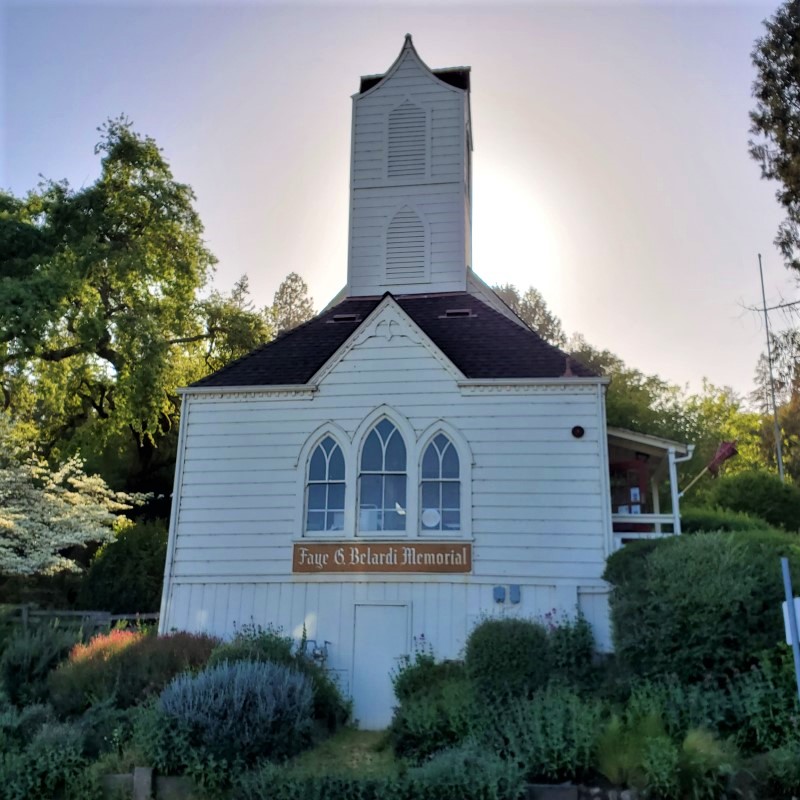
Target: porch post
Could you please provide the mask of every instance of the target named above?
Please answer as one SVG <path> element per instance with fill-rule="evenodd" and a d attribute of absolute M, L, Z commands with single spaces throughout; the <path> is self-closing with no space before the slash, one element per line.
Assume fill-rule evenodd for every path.
<path fill-rule="evenodd" d="M 676 453 L 675 448 L 670 447 L 668 451 L 669 476 L 673 518 L 673 533 L 678 536 L 681 532 L 678 483 L 676 461 Z"/>
<path fill-rule="evenodd" d="M 658 488 L 658 483 L 655 478 L 651 478 L 651 490 L 653 513 L 657 515 L 660 514 L 660 500 Z M 655 533 L 662 533 L 662 525 L 660 521 L 655 523 L 654 527 Z"/>

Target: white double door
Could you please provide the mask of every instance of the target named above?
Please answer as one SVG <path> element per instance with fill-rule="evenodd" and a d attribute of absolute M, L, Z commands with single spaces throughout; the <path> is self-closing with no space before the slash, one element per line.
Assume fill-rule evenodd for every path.
<path fill-rule="evenodd" d="M 396 703 L 391 680 L 392 673 L 399 666 L 401 658 L 408 653 L 409 629 L 409 610 L 407 605 L 365 605 L 355 605 L 352 683 L 353 715 L 361 729 L 379 730 L 387 727 L 391 720 L 393 707 Z"/>

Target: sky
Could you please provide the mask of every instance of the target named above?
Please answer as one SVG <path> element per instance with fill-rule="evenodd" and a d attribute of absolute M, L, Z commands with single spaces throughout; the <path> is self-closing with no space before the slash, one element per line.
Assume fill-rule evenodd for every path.
<path fill-rule="evenodd" d="M 255 304 L 268 305 L 280 281 L 293 270 L 304 277 L 320 310 L 346 282 L 351 99 L 361 75 L 383 72 L 393 63 L 409 31 L 421 58 L 431 67 L 472 66 L 474 269 L 487 283 L 537 287 L 569 333 L 580 332 L 595 346 L 617 352 L 629 365 L 698 391 L 704 378 L 747 394 L 764 340 L 763 323 L 748 307 L 760 304 L 757 253 L 763 253 L 768 303 L 800 295 L 772 243 L 782 212 L 747 151 L 753 73 L 749 52 L 778 3 L 488 2 L 317 2 L 101 2 L 0 0 L 0 187 L 22 196 L 43 176 L 85 186 L 99 174 L 97 126 L 122 112 L 161 146 L 177 179 L 194 187 L 208 245 L 219 260 L 213 286 L 225 292 L 246 272 Z"/>

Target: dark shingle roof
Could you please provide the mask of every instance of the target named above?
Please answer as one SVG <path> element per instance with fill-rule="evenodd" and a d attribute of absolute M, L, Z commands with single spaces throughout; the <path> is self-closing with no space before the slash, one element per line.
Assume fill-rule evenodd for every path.
<path fill-rule="evenodd" d="M 401 296 L 394 299 L 444 354 L 466 377 L 475 379 L 554 378 L 563 376 L 567 365 L 566 354 L 467 292 L 442 294 Z M 349 298 L 304 324 L 282 335 L 194 384 L 199 387 L 301 384 L 308 382 L 379 304 L 383 298 Z M 570 363 L 571 373 L 577 377 L 595 377 L 595 373 L 572 359 Z M 470 311 L 469 316 L 446 316 L 446 311 Z"/>

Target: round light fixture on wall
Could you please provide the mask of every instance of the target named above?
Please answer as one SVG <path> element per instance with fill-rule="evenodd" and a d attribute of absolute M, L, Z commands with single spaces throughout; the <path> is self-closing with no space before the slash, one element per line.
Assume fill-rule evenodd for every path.
<path fill-rule="evenodd" d="M 572 428 L 571 432 L 574 438 L 582 438 L 585 433 L 584 427 L 577 425 Z"/>

